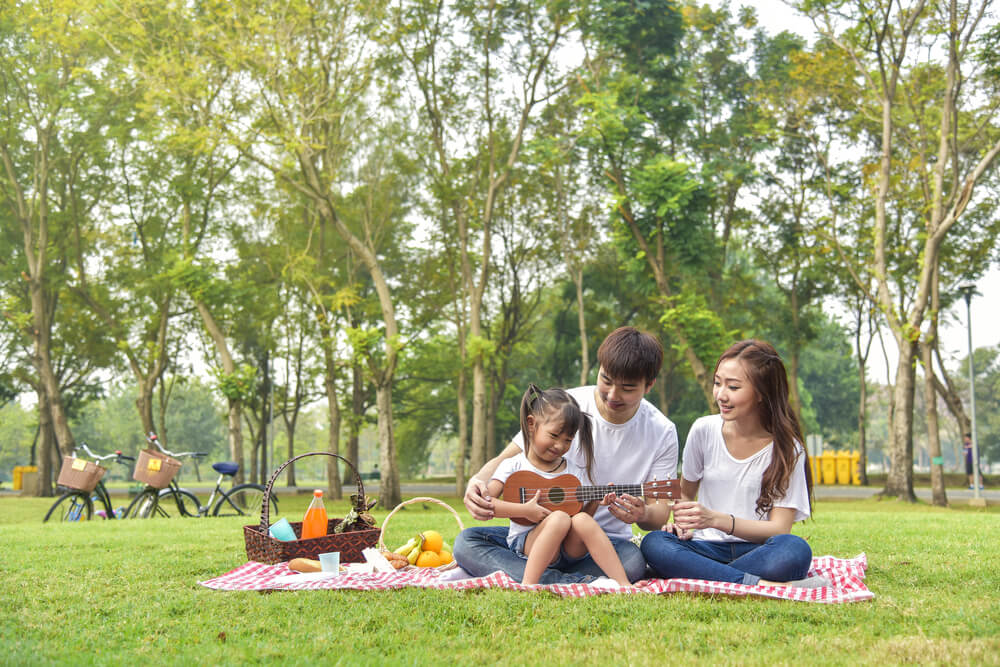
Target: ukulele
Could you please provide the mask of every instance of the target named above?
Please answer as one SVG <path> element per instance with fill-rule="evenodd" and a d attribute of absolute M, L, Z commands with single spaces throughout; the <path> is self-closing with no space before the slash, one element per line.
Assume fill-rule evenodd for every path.
<path fill-rule="evenodd" d="M 606 494 L 611 493 L 618 495 L 625 493 L 639 497 L 665 498 L 671 503 L 681 498 L 680 481 L 676 479 L 659 480 L 638 484 L 612 484 L 600 486 L 584 486 L 574 475 L 564 474 L 549 479 L 531 471 L 522 470 L 512 473 L 503 486 L 502 499 L 507 502 L 522 504 L 528 502 L 541 490 L 538 503 L 547 509 L 563 511 L 570 515 L 578 514 L 586 503 L 603 499 Z M 510 518 L 521 525 L 533 525 L 531 521 L 521 518 Z"/>

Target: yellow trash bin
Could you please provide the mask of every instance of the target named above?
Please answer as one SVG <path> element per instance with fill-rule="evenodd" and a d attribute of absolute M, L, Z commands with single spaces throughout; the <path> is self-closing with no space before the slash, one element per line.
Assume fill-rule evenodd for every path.
<path fill-rule="evenodd" d="M 824 452 L 821 456 L 822 484 L 837 484 L 836 465 L 836 454 L 832 452 Z"/>
<path fill-rule="evenodd" d="M 12 471 L 12 490 L 21 490 L 25 488 L 25 474 L 30 473 L 37 473 L 38 470 L 37 466 L 30 466 L 25 465 L 21 466 L 15 466 Z"/>
<path fill-rule="evenodd" d="M 850 453 L 851 457 L 851 485 L 861 485 L 860 452 L 852 450 Z"/>
<path fill-rule="evenodd" d="M 38 485 L 40 477 L 36 467 L 32 466 L 26 466 L 27 469 L 22 471 L 21 480 L 21 496 L 32 496 L 37 494 Z"/>
<path fill-rule="evenodd" d="M 811 471 L 812 475 L 812 481 L 813 485 L 822 484 L 821 467 L 821 457 L 817 455 L 810 458 Z"/>
<path fill-rule="evenodd" d="M 852 458 L 850 452 L 836 452 L 836 483 L 840 485 L 851 485 L 851 468 Z"/>

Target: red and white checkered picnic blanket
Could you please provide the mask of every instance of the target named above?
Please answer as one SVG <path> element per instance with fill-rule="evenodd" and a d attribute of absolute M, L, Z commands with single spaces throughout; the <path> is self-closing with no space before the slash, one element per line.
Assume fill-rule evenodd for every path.
<path fill-rule="evenodd" d="M 251 561 L 225 574 L 199 583 L 209 588 L 220 590 L 298 590 L 309 589 L 390 590 L 408 587 L 459 590 L 490 588 L 523 591 L 543 590 L 565 597 L 582 597 L 611 593 L 638 594 L 652 593 L 661 594 L 681 592 L 741 596 L 749 595 L 808 602 L 831 603 L 855 602 L 875 598 L 864 584 L 867 556 L 863 553 L 851 559 L 841 559 L 830 556 L 814 558 L 808 575 L 822 575 L 832 582 L 831 586 L 811 589 L 780 586 L 756 586 L 691 579 L 651 579 L 638 582 L 634 588 L 610 588 L 581 584 L 554 584 L 541 586 L 524 586 L 500 571 L 480 578 L 455 578 L 456 572 L 410 567 L 389 573 L 342 574 L 335 577 L 305 581 L 291 582 L 279 580 L 291 573 L 286 564 L 268 565 Z"/>

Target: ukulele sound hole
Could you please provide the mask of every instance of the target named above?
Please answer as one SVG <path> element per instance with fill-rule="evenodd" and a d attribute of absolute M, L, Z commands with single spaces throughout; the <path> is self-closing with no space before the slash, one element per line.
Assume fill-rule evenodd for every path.
<path fill-rule="evenodd" d="M 549 501 L 553 504 L 561 504 L 565 499 L 565 492 L 562 488 L 554 487 L 549 489 L 548 493 L 548 497 Z"/>

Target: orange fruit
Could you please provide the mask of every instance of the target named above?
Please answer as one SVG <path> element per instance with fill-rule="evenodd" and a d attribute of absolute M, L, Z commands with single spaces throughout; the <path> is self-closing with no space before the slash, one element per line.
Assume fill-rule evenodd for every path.
<path fill-rule="evenodd" d="M 449 564 L 453 561 L 453 557 L 451 553 L 446 551 L 439 552 L 440 560 L 440 564 L 443 565 Z"/>
<path fill-rule="evenodd" d="M 435 552 L 425 550 L 419 555 L 415 564 L 419 567 L 425 568 L 436 567 L 442 564 L 440 556 Z"/>
<path fill-rule="evenodd" d="M 421 532 L 422 544 L 422 550 L 436 553 L 440 551 L 443 545 L 443 537 L 437 531 L 431 530 Z"/>

